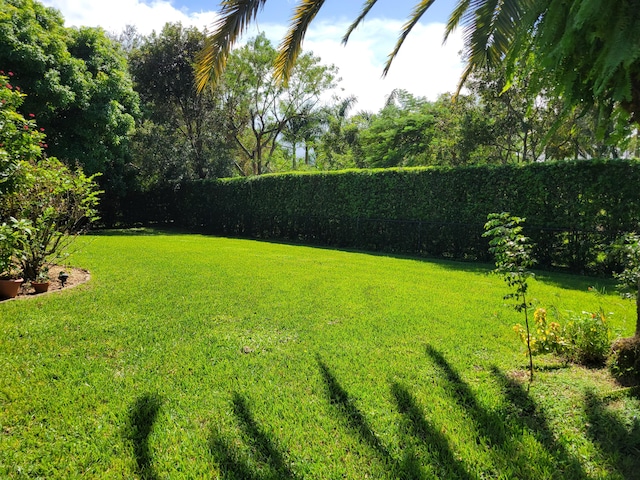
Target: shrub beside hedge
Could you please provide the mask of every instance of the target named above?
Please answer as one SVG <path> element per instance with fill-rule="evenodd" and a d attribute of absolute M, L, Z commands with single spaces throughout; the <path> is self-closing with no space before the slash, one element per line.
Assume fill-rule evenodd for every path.
<path fill-rule="evenodd" d="M 128 202 L 129 207 L 124 216 L 126 223 L 172 222 L 180 227 L 227 235 L 302 241 L 334 246 L 455 258 L 489 260 L 486 239 L 481 237 L 488 212 L 508 211 L 526 219 L 526 233 L 536 245 L 533 255 L 542 266 L 559 266 L 578 271 L 610 270 L 612 266 L 606 258 L 606 248 L 619 233 L 635 230 L 640 222 L 640 162 L 633 160 L 590 160 L 541 163 L 525 165 L 364 170 L 312 173 L 289 173 L 256 177 L 190 182 L 177 188 L 152 191 Z"/>

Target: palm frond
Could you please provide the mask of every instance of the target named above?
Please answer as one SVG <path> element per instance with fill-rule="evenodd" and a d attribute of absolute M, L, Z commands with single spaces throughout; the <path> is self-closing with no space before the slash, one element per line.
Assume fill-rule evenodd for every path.
<path fill-rule="evenodd" d="M 449 21 L 446 32 L 447 36 L 461 23 L 463 28 L 464 54 L 466 58 L 466 66 L 461 76 L 456 95 L 460 92 L 463 85 L 471 73 L 485 67 L 492 68 L 502 63 L 508 55 L 514 55 L 514 46 L 519 50 L 522 45 L 520 37 L 524 36 L 530 31 L 522 26 L 522 20 L 525 13 L 537 0 L 461 0 Z"/>
<path fill-rule="evenodd" d="M 416 6 L 408 20 L 403 26 L 402 30 L 394 49 L 391 54 L 390 53 L 383 71 L 383 76 L 387 75 L 392 63 L 407 37 L 412 30 L 419 21 L 422 16 L 434 2 L 436 0 L 421 0 Z"/>
<path fill-rule="evenodd" d="M 222 76 L 228 57 L 232 47 L 264 5 L 267 0 L 223 0 L 219 19 L 214 24 L 213 33 L 206 36 L 204 47 L 196 59 L 196 86 L 198 91 L 202 91 L 211 80 L 216 81 Z"/>
<path fill-rule="evenodd" d="M 345 35 L 343 36 L 342 43 L 345 44 L 347 43 L 350 36 L 353 32 L 355 30 L 368 14 L 377 1 L 378 0 L 367 0 L 363 6 L 362 10 L 359 15 L 356 19 L 349 27 Z"/>
<path fill-rule="evenodd" d="M 279 47 L 278 55 L 275 62 L 275 77 L 279 80 L 285 83 L 288 81 L 292 69 L 301 50 L 302 43 L 308 27 L 324 3 L 324 0 L 300 0 L 295 9 L 291 21 L 290 27 L 285 37 Z"/>
<path fill-rule="evenodd" d="M 471 0 L 460 0 L 458 4 L 452 12 L 448 21 L 445 31 L 444 41 L 446 41 L 451 33 L 456 29 L 469 9 Z"/>

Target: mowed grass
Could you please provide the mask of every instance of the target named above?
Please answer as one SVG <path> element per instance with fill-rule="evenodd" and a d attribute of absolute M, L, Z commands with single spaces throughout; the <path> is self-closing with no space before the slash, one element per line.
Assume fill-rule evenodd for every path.
<path fill-rule="evenodd" d="M 71 262 L 92 271 L 90 283 L 60 293 L 0 303 L 0 478 L 234 478 L 238 479 L 335 478 L 484 478 L 527 479 L 636 478 L 640 467 L 640 401 L 635 390 L 620 389 L 603 370 L 567 366 L 552 358 L 538 358 L 535 382 L 527 389 L 525 352 L 512 328 L 522 318 L 501 299 L 508 289 L 499 277 L 489 275 L 490 266 L 390 257 L 325 249 L 192 235 L 116 235 L 82 237 Z M 621 299 L 609 282 L 542 272 L 529 286 L 534 301 L 566 320 L 569 313 L 604 308 L 614 331 L 630 336 L 635 319 L 634 303 Z"/>

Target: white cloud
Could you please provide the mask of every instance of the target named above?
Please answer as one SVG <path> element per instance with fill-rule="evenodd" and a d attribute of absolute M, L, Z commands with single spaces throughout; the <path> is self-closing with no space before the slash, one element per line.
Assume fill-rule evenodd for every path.
<path fill-rule="evenodd" d="M 65 19 L 66 26 L 86 26 L 95 27 L 99 26 L 110 32 L 119 33 L 128 25 L 135 25 L 140 34 L 149 34 L 154 30 L 159 31 L 168 22 L 180 22 L 184 25 L 192 25 L 202 29 L 209 26 L 215 21 L 216 13 L 212 11 L 189 13 L 175 8 L 169 1 L 158 0 L 148 3 L 138 0 L 43 0 L 43 4 L 53 7 L 61 11 Z"/>
<path fill-rule="evenodd" d="M 384 104 L 386 96 L 396 88 L 405 89 L 415 95 L 435 100 L 439 94 L 454 91 L 463 68 L 458 53 L 462 48 L 462 38 L 460 32 L 454 32 L 443 47 L 442 42 L 444 25 L 437 23 L 416 25 L 394 61 L 386 78 L 381 77 L 387 56 L 393 49 L 402 26 L 402 21 L 369 18 L 353 33 L 347 45 L 343 47 L 341 40 L 349 25 L 348 21 L 331 23 L 323 22 L 313 24 L 307 34 L 303 47 L 321 58 L 323 63 L 336 65 L 342 78 L 340 96 L 355 95 L 358 99 L 356 110 L 378 111 Z M 138 0 L 44 0 L 45 4 L 60 9 L 68 26 L 100 26 L 111 32 L 119 33 L 126 25 L 135 25 L 140 33 L 147 34 L 154 30 L 159 31 L 166 22 L 180 22 L 203 29 L 212 25 L 216 17 L 215 12 L 188 13 L 175 8 L 169 1 L 159 0 L 148 3 Z M 286 25 L 261 24 L 256 27 L 265 32 L 275 45 L 279 44 L 286 30 Z M 255 27 L 247 35 L 256 35 Z"/>
<path fill-rule="evenodd" d="M 351 36 L 346 46 L 340 42 L 350 23 L 320 23 L 311 25 L 304 42 L 304 50 L 311 51 L 322 59 L 323 63 L 337 65 L 341 79 L 339 95 L 343 97 L 353 94 L 359 99 L 355 109 L 376 112 L 383 107 L 387 96 L 395 89 L 404 89 L 417 96 L 422 96 L 434 101 L 440 94 L 455 91 L 463 68 L 459 53 L 463 46 L 462 35 L 455 31 L 443 46 L 444 24 L 437 23 L 416 25 L 406 40 L 392 64 L 388 75 L 383 78 L 382 73 L 388 56 L 393 50 L 402 25 L 402 21 L 371 19 L 363 23 Z M 262 25 L 262 29 L 276 46 L 284 36 L 285 27 L 280 25 Z M 251 34 L 255 35 L 256 29 Z"/>

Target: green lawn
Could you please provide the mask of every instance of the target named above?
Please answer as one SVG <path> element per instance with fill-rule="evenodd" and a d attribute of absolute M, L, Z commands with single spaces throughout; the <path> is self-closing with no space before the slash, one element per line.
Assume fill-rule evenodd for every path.
<path fill-rule="evenodd" d="M 90 283 L 60 293 L 0 303 L 0 478 L 232 478 L 243 479 L 320 478 L 501 478 L 526 479 L 637 478 L 640 467 L 640 400 L 636 391 L 617 387 L 604 371 L 567 366 L 551 358 L 535 358 L 539 366 L 534 383 L 527 390 L 525 350 L 511 328 L 521 317 L 501 299 L 508 289 L 499 277 L 488 275 L 489 266 L 399 258 L 279 244 L 191 235 L 93 235 L 81 239 L 70 263 L 91 270 Z M 569 313 L 604 308 L 616 333 L 632 334 L 635 304 L 619 298 L 610 282 L 542 272 L 529 286 L 536 303 L 566 318 Z"/>

